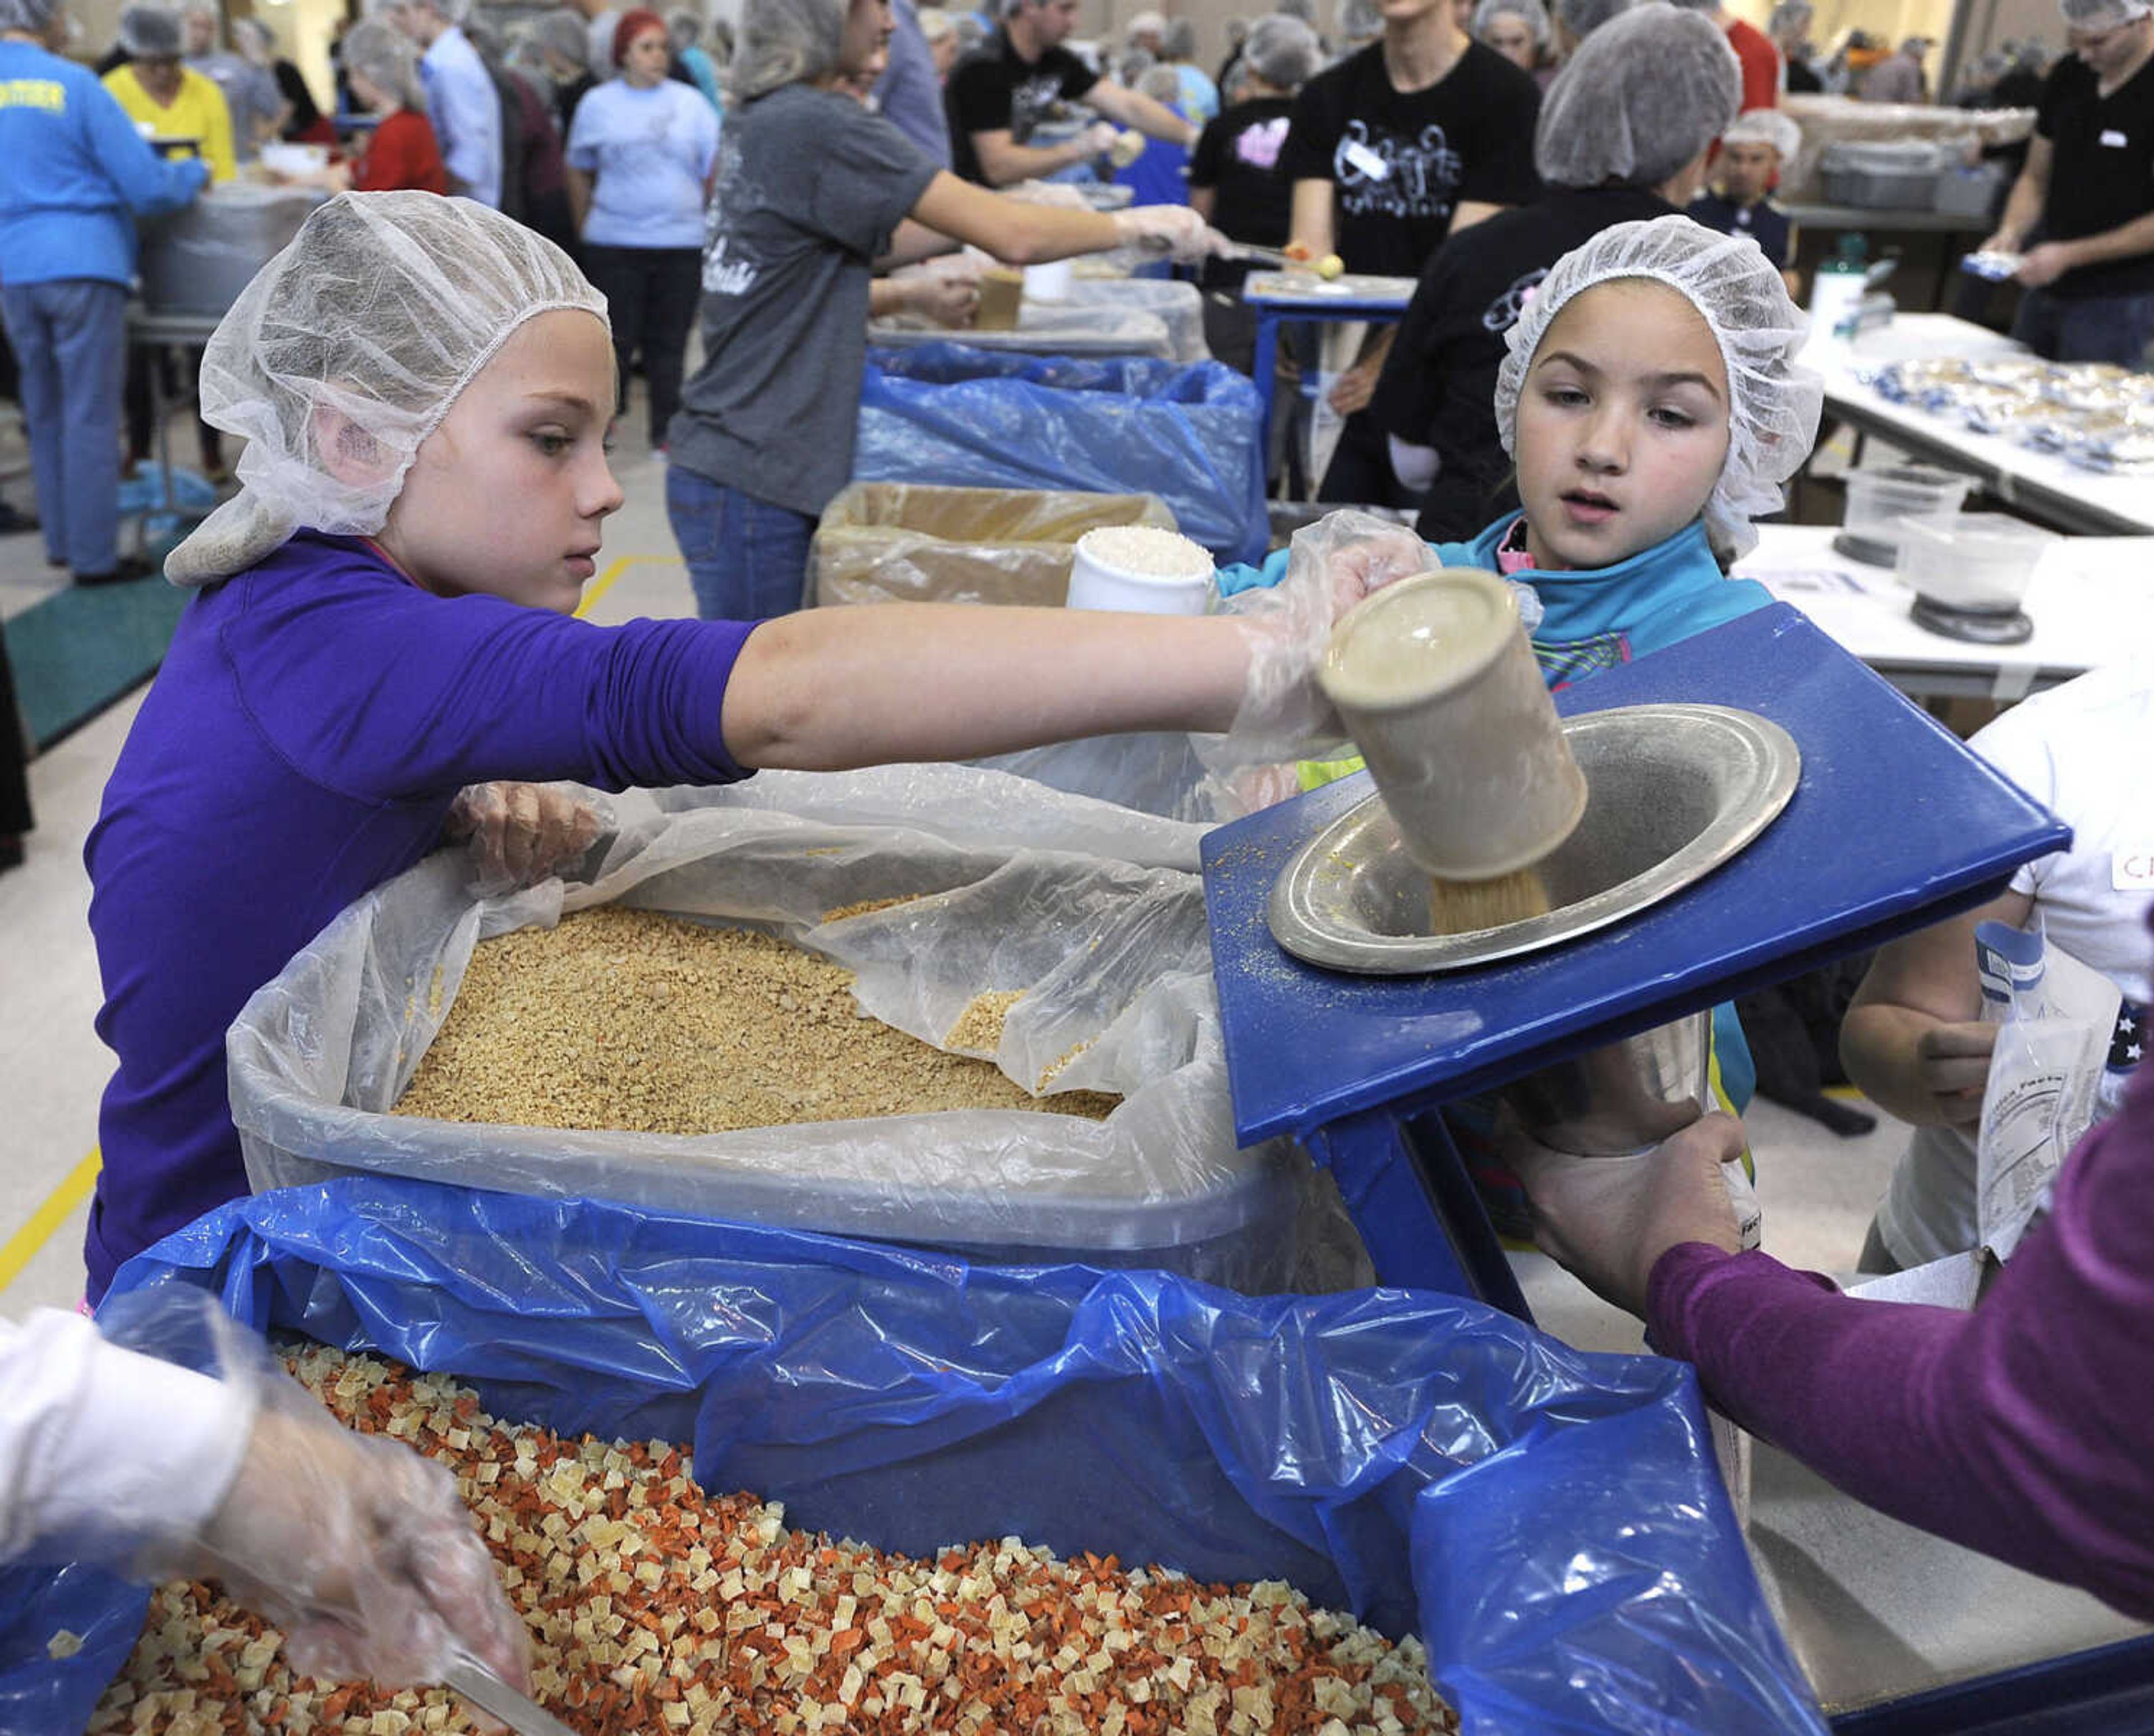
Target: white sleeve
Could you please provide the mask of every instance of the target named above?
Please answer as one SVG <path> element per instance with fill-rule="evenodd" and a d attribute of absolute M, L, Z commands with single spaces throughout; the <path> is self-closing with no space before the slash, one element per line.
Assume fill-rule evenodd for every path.
<path fill-rule="evenodd" d="M 191 1535 L 222 1504 L 237 1472 L 253 1422 L 253 1403 L 244 1389 L 107 1343 L 87 1317 L 42 1310 L 20 1325 L 0 1320 L 0 1560 L 16 1559 L 44 1540 L 149 1541 Z"/>
<path fill-rule="evenodd" d="M 2055 702 L 2038 695 L 2045 703 L 2025 701 L 2005 712 L 1970 738 L 1967 745 L 2035 800 L 2054 810 L 2058 799 L 2055 757 L 2045 724 L 2053 718 Z M 2070 850 L 2024 861 L 2014 871 L 2009 886 L 2011 891 L 2039 898 L 2044 884 Z"/>

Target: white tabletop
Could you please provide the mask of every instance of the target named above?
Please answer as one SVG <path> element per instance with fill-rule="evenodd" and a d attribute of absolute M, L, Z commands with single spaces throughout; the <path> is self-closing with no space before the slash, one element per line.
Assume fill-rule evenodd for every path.
<path fill-rule="evenodd" d="M 1760 525 L 1760 544 L 1734 569 L 1805 612 L 1826 635 L 1910 694 L 1978 694 L 2009 701 L 2111 662 L 2154 658 L 2154 538 L 2061 538 L 2036 567 L 2024 605 L 2035 631 L 2018 646 L 1982 646 L 1935 634 L 1911 618 L 1913 595 L 1891 570 L 1852 560 L 1832 549 L 1835 527 Z"/>
<path fill-rule="evenodd" d="M 1973 360 L 2026 353 L 2006 337 L 1947 314 L 1899 314 L 1887 325 L 1863 334 L 1850 345 L 1813 342 L 1801 359 L 1825 375 L 1827 414 L 1855 423 L 1929 459 L 1978 475 L 1993 493 L 2041 521 L 2079 532 L 2112 534 L 2154 534 L 2154 477 L 2109 475 L 2080 467 L 2057 454 L 2032 451 L 2001 437 L 1971 432 L 1954 419 L 1890 401 L 1855 378 L 1858 370 L 1894 361 L 1954 357 Z"/>

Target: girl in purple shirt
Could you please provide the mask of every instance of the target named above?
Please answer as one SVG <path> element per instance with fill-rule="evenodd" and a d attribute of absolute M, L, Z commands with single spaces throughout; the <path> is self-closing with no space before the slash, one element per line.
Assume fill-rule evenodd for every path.
<path fill-rule="evenodd" d="M 242 489 L 173 554 L 167 576 L 198 589 L 115 768 L 86 854 L 105 1002 L 97 1027 L 119 1061 L 100 1114 L 103 1165 L 87 1239 L 89 1297 L 100 1298 L 123 1261 L 247 1187 L 226 1097 L 223 1034 L 246 1000 L 349 902 L 436 848 L 453 812 L 493 814 L 498 848 L 535 877 L 590 840 L 559 805 L 457 796 L 490 780 L 572 780 L 606 789 L 730 781 L 763 766 L 811 769 L 974 757 L 1114 731 L 1253 730 L 1312 717 L 1307 676 L 1330 622 L 1330 595 L 1312 585 L 1261 613 L 1197 619 L 922 605 L 816 610 L 763 624 L 646 620 L 606 629 L 571 617 L 620 497 L 603 450 L 615 385 L 604 302 L 557 248 L 482 206 L 421 193 L 346 194 L 323 206 L 243 293 L 206 350 L 204 414 L 246 440 Z"/>

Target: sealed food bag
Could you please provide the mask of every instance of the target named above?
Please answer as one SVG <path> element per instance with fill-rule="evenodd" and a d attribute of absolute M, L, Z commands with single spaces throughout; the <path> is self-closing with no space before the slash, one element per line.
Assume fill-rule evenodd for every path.
<path fill-rule="evenodd" d="M 479 898 L 453 855 L 435 857 L 355 903 L 249 1002 L 227 1038 L 232 1110 L 257 1192 L 354 1172 L 394 1174 L 544 1196 L 592 1195 L 648 1207 L 1030 1261 L 1157 1266 L 1244 1289 L 1325 1289 L 1366 1281 L 1367 1260 L 1328 1179 L 1287 1141 L 1236 1148 L 1193 830 L 980 769 L 916 767 L 838 775 L 765 774 L 733 789 L 622 800 L 590 882 Z M 859 1011 L 940 1049 L 989 1059 L 1024 1093 L 1097 1092 L 1119 1100 L 1100 1120 L 1026 1107 L 951 1109 L 700 1133 L 559 1129 L 392 1114 L 447 1018 L 480 942 L 607 905 L 774 936 L 852 972 Z M 590 1068 L 635 1077 L 646 1063 L 635 1029 L 595 1032 L 587 1052 L 513 1056 L 510 1070 Z M 710 1053 L 711 1077 L 722 1080 L 728 1058 Z"/>
<path fill-rule="evenodd" d="M 1220 362 L 1179 365 L 1146 358 L 1070 359 L 996 354 L 954 343 L 932 343 L 903 350 L 871 348 L 865 371 L 853 479 L 1022 489 L 1156 493 L 1166 502 L 1180 529 L 1223 562 L 1260 559 L 1267 543 L 1263 460 L 1257 442 L 1260 401 L 1252 381 Z"/>
<path fill-rule="evenodd" d="M 2121 1106 L 2116 1097 L 2101 1101 L 2108 1053 L 2121 1004 L 2121 993 L 2106 977 L 2047 942 L 2039 922 L 2026 932 L 2001 922 L 1984 922 L 1975 933 L 1984 1018 L 1999 1025 L 1984 1095 L 1978 1142 L 1978 1207 L 1983 1246 L 2000 1260 L 2009 1259 L 2036 1216 L 2046 1209 L 2052 1181 L 2078 1140 L 2095 1119 Z"/>
<path fill-rule="evenodd" d="M 942 487 L 891 483 L 854 483 L 825 508 L 810 549 L 810 597 L 817 605 L 898 601 L 932 601 L 1060 607 L 1066 598 L 1075 544 L 1088 530 L 1105 527 L 1146 526 L 1174 530 L 1174 515 L 1156 495 Z"/>

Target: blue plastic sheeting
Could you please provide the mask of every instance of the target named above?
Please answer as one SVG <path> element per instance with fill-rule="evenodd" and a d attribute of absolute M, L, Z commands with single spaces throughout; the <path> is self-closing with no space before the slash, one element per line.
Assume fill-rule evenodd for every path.
<path fill-rule="evenodd" d="M 60 1570 L 19 1566 L 0 1570 L 0 1731 L 6 1736 L 49 1736 L 84 1728 L 107 1685 L 118 1672 L 135 1645 L 148 1606 L 149 1592 L 98 1570 L 76 1565 Z M 67 1658 L 52 1657 L 52 1642 L 61 1633 L 73 1633 L 81 1642 L 80 1650 Z"/>
<path fill-rule="evenodd" d="M 790 1522 L 911 1552 L 998 1534 L 1177 1566 L 1207 1580 L 1284 1578 L 1391 1632 L 1421 1631 L 1436 1679 L 1478 1734 L 1573 1730 L 1822 1733 L 1826 1728 L 1764 1606 L 1714 1466 L 1691 1371 L 1657 1358 L 1581 1356 L 1465 1299 L 1391 1291 L 1253 1299 L 1156 1273 L 972 1266 L 924 1253 L 577 1200 L 546 1201 L 386 1178 L 354 1178 L 235 1202 L 128 1264 L 115 1289 L 178 1283 L 213 1287 L 238 1319 L 450 1373 L 477 1386 L 497 1414 L 604 1436 L 692 1440 L 700 1479 L 784 1499 Z M 30 1693 L 40 1672 L 31 1657 L 13 1672 Z"/>
<path fill-rule="evenodd" d="M 1259 560 L 1268 541 L 1258 393 L 1249 379 L 1217 361 L 1184 365 L 1146 358 L 1083 360 L 990 353 L 954 344 L 932 344 L 905 350 L 871 349 L 865 375 L 854 469 L 855 479 L 1017 489 L 1155 493 L 1167 501 L 1182 532 L 1225 562 Z"/>

